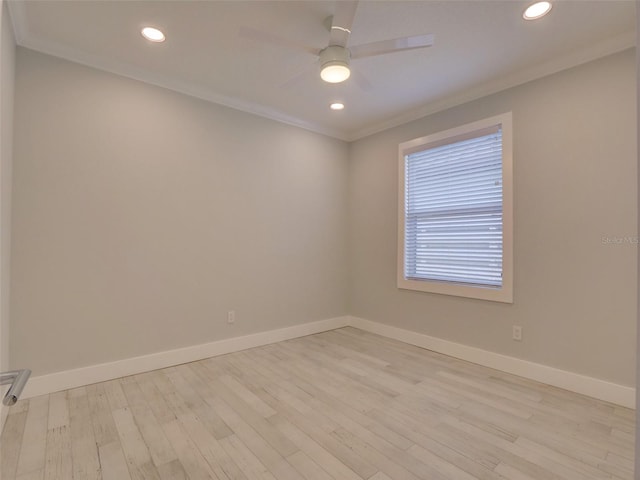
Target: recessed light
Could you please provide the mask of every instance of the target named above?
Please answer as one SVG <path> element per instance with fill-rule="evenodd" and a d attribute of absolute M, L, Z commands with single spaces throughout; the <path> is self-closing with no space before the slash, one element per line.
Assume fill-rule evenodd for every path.
<path fill-rule="evenodd" d="M 531 5 L 524 11 L 523 16 L 524 20 L 532 20 L 540 18 L 548 13 L 552 9 L 552 4 L 548 1 L 541 1 L 535 3 Z"/>
<path fill-rule="evenodd" d="M 335 110 L 343 110 L 345 107 L 345 105 L 341 103 L 333 103 L 330 105 L 330 109 Z"/>
<path fill-rule="evenodd" d="M 141 30 L 141 34 L 150 41 L 159 43 L 165 41 L 165 36 L 163 32 L 156 28 L 152 27 L 146 27 Z"/>

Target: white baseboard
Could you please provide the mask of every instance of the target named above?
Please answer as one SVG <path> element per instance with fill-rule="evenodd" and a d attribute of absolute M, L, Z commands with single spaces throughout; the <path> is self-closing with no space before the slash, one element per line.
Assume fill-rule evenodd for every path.
<path fill-rule="evenodd" d="M 350 326 L 450 356 L 592 397 L 630 408 L 635 408 L 635 389 L 630 387 L 516 358 L 445 340 L 353 316 L 343 316 L 229 339 L 101 364 L 34 377 L 30 379 L 21 398 L 27 398 L 172 366 L 190 362 L 335 329 Z M 6 414 L 6 409 L 0 409 L 0 426 Z"/>
<path fill-rule="evenodd" d="M 635 408 L 635 388 L 617 384 L 591 377 L 504 355 L 457 343 L 380 323 L 352 316 L 349 320 L 350 326 L 450 356 L 550 385 L 630 408 Z"/>
<path fill-rule="evenodd" d="M 344 327 L 348 325 L 349 317 L 344 316 L 273 330 L 172 350 L 70 370 L 32 377 L 27 384 L 21 398 L 28 398 L 136 374 L 168 367 L 269 344 Z"/>

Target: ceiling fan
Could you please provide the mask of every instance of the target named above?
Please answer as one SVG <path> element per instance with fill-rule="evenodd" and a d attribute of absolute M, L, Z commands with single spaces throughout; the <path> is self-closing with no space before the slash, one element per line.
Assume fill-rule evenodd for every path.
<path fill-rule="evenodd" d="M 264 41 L 274 44 L 305 51 L 318 57 L 320 68 L 320 77 L 327 83 L 339 83 L 348 79 L 351 74 L 350 64 L 352 60 L 401 51 L 429 47 L 434 44 L 434 35 L 428 34 L 410 36 L 347 47 L 348 42 L 358 3 L 358 0 L 337 0 L 334 16 L 325 19 L 325 25 L 330 31 L 329 43 L 327 47 L 320 49 L 300 44 L 273 34 L 246 27 L 241 27 L 240 35 L 259 41 Z"/>

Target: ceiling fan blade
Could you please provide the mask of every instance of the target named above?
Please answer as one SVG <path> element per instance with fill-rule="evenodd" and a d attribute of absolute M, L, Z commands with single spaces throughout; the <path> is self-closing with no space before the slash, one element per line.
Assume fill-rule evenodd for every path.
<path fill-rule="evenodd" d="M 363 91 L 368 92 L 372 90 L 372 85 L 365 75 L 358 70 L 352 69 L 351 72 L 351 76 L 358 87 Z"/>
<path fill-rule="evenodd" d="M 282 89 L 287 89 L 294 88 L 301 84 L 306 78 L 310 78 L 313 74 L 315 77 L 315 71 L 318 62 L 306 65 L 300 70 L 285 82 L 278 86 Z"/>
<path fill-rule="evenodd" d="M 335 45 L 346 46 L 350 34 L 359 0 L 337 0 L 336 5 L 335 12 L 332 20 L 329 45 L 331 46 Z"/>
<path fill-rule="evenodd" d="M 320 49 L 308 46 L 295 41 L 266 32 L 243 26 L 239 28 L 239 35 L 257 42 L 266 42 L 275 45 L 282 46 L 299 51 L 304 51 L 313 55 L 319 55 Z"/>
<path fill-rule="evenodd" d="M 350 47 L 351 57 L 353 59 L 361 58 L 406 50 L 429 47 L 433 45 L 435 38 L 433 34 L 426 34 L 387 40 L 386 40 Z"/>

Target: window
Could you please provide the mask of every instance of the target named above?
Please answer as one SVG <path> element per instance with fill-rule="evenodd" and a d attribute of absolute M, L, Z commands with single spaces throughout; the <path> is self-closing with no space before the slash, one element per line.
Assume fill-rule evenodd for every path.
<path fill-rule="evenodd" d="M 512 303 L 512 137 L 511 114 L 508 113 L 400 144 L 399 165 L 399 218 L 398 287 L 408 289 Z"/>

